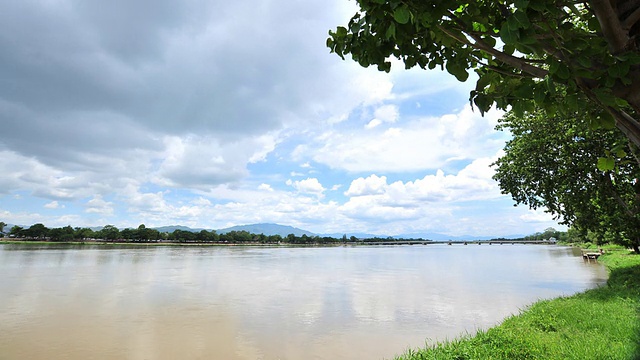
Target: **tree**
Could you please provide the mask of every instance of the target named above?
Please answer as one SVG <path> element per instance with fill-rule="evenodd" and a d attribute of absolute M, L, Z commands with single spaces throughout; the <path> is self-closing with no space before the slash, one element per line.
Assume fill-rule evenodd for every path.
<path fill-rule="evenodd" d="M 541 112 L 533 112 L 523 116 L 507 113 L 500 121 L 498 128 L 511 131 L 513 138 L 505 146 L 505 154 L 495 163 L 497 167 L 495 177 L 503 193 L 509 193 L 517 204 L 525 204 L 534 209 L 545 207 L 559 220 L 585 233 L 592 232 L 601 238 L 607 238 L 617 243 L 632 247 L 636 252 L 640 250 L 640 167 L 634 153 L 635 147 L 612 147 L 611 144 L 626 143 L 621 134 L 613 129 L 590 129 L 586 120 L 579 118 L 548 118 Z M 599 158 L 599 154 L 614 153 L 615 159 Z M 609 169 L 601 171 L 595 163 L 614 162 L 600 167 Z"/>
<path fill-rule="evenodd" d="M 345 54 L 351 54 L 353 59 L 363 66 L 377 65 L 379 70 L 390 71 L 390 57 L 401 59 L 407 69 L 417 66 L 423 69 L 441 67 L 461 81 L 466 81 L 472 69 L 478 76 L 475 89 L 470 93 L 470 101 L 483 113 L 494 105 L 505 110 L 511 107 L 518 114 L 540 107 L 552 116 L 557 112 L 591 111 L 581 115 L 601 124 L 615 124 L 636 147 L 640 145 L 640 0 L 593 0 L 581 2 L 566 0 L 480 0 L 465 2 L 450 0 L 357 0 L 361 9 L 352 17 L 347 26 L 329 32 L 328 47 L 343 59 Z M 588 102 L 598 106 L 584 106 Z"/>
<path fill-rule="evenodd" d="M 26 237 L 35 238 L 33 239 L 45 238 L 48 234 L 49 229 L 44 225 L 40 223 L 38 223 L 30 226 L 28 229 L 24 230 L 24 234 Z"/>
<path fill-rule="evenodd" d="M 4 227 L 8 225 L 4 222 L 0 221 L 0 233 L 4 233 Z"/>
<path fill-rule="evenodd" d="M 205 242 L 215 242 L 219 240 L 219 236 L 218 235 L 214 230 L 210 231 L 205 230 L 201 230 L 197 235 L 196 237 L 198 241 Z"/>
<path fill-rule="evenodd" d="M 15 237 L 23 237 L 24 235 L 24 231 L 23 227 L 16 225 L 14 225 L 11 229 L 9 235 Z"/>
<path fill-rule="evenodd" d="M 82 240 L 86 239 L 95 238 L 96 234 L 92 229 L 88 228 L 83 228 L 78 227 L 74 228 L 74 238 Z"/>
<path fill-rule="evenodd" d="M 129 228 L 125 228 L 120 231 L 120 233 L 119 237 L 125 240 L 133 240 L 137 238 L 137 235 L 133 229 Z"/>
<path fill-rule="evenodd" d="M 118 239 L 120 232 L 118 228 L 113 225 L 106 225 L 99 231 L 98 231 L 97 235 L 101 238 L 105 240 L 113 240 L 111 241 Z"/>
<path fill-rule="evenodd" d="M 67 227 L 59 228 L 54 228 L 50 230 L 49 229 L 48 236 L 49 236 L 51 241 L 60 241 L 65 242 L 72 241 L 74 238 L 74 229 L 70 226 L 65 226 Z"/>

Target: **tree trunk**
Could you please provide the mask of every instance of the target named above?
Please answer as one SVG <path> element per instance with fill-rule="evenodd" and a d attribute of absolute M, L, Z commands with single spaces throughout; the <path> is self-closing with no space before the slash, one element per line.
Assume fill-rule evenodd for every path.
<path fill-rule="evenodd" d="M 589 5 L 600 24 L 603 37 L 607 41 L 609 49 L 612 55 L 617 56 L 638 51 L 638 33 L 640 29 L 640 0 L 590 0 Z M 633 66 L 626 76 L 630 84 L 617 83 L 612 90 L 614 95 L 627 101 L 636 114 L 629 114 L 623 111 L 608 108 L 609 112 L 613 115 L 616 121 L 616 125 L 636 146 L 640 146 L 640 119 L 636 118 L 640 111 L 640 70 L 637 66 Z"/>

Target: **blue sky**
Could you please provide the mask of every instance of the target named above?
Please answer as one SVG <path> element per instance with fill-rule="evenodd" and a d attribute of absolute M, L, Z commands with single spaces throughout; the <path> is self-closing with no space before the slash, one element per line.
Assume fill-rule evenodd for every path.
<path fill-rule="evenodd" d="M 0 172 L 0 221 L 26 225 L 41 222 L 48 226 L 97 226 L 114 223 L 118 227 L 180 225 L 210 229 L 265 221 L 294 226 L 318 233 L 363 232 L 384 235 L 431 232 L 453 235 L 496 235 L 527 234 L 558 226 L 547 213 L 514 206 L 509 196 L 501 194 L 489 165 L 496 160 L 510 135 L 493 130 L 500 113 L 493 110 L 483 117 L 467 105 L 472 82 L 462 83 L 442 71 L 405 70 L 399 62 L 388 75 L 332 56 L 325 45 L 328 30 L 347 22 L 356 9 L 351 0 L 214 1 L 42 1 L 0 3 Z"/>

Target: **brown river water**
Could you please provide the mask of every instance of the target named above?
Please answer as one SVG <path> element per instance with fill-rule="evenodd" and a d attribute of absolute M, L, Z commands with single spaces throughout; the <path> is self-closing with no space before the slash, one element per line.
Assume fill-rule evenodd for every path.
<path fill-rule="evenodd" d="M 539 299 L 568 295 L 603 284 L 608 276 L 605 268 L 594 262 L 584 262 L 577 249 L 548 245 L 490 245 L 294 248 L 242 247 L 150 247 L 130 248 L 0 245 L 0 360 L 29 359 L 66 360 L 85 359 L 239 359 L 389 359 L 405 350 L 491 326 Z"/>

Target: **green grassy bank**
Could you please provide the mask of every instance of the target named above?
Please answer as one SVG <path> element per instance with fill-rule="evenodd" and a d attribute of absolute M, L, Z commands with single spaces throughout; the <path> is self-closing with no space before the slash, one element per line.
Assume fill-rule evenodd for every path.
<path fill-rule="evenodd" d="M 499 325 L 471 336 L 464 336 L 456 340 L 439 343 L 423 349 L 409 351 L 395 359 L 399 360 L 432 359 L 509 359 L 616 359 L 635 360 L 640 359 L 640 255 L 635 255 L 620 249 L 610 250 L 598 260 L 609 268 L 610 276 L 607 285 L 568 297 L 540 301 L 525 309 L 521 314 L 507 318 Z"/>

